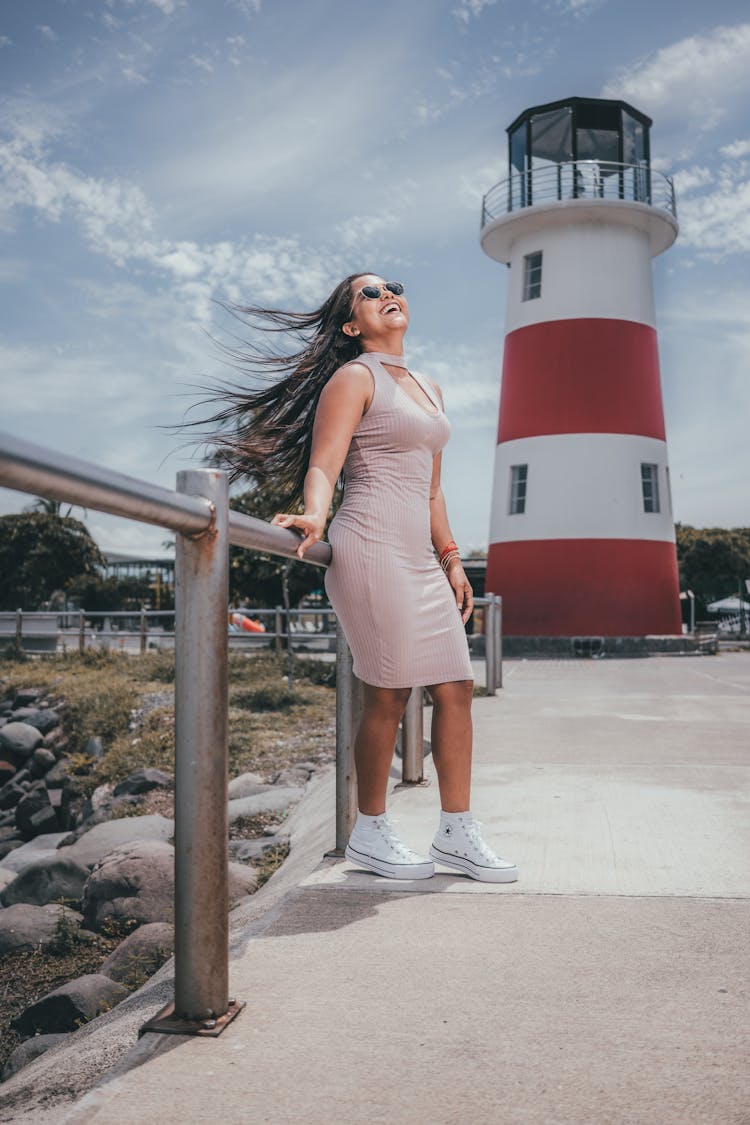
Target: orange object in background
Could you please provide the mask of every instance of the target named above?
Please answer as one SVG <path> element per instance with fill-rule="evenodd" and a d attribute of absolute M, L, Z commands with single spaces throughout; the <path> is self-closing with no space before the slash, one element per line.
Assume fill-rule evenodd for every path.
<path fill-rule="evenodd" d="M 242 614 L 238 613 L 230 613 L 230 623 L 236 627 L 248 632 L 257 633 L 263 633 L 266 631 L 265 627 L 261 622 L 253 620 Z"/>

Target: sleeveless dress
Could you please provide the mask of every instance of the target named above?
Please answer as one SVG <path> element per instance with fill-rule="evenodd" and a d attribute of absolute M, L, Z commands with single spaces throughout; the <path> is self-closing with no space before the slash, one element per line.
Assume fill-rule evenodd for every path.
<path fill-rule="evenodd" d="M 333 558 L 324 576 L 325 588 L 352 651 L 354 674 L 369 685 L 390 688 L 414 687 L 473 678 L 467 639 L 453 590 L 435 555 L 431 542 L 429 500 L 433 458 L 447 442 L 451 428 L 433 389 L 420 376 L 411 375 L 434 405 L 436 414 L 415 402 L 382 364 L 405 368 L 404 358 L 366 351 L 352 361 L 366 364 L 374 379 L 372 403 L 355 429 L 343 468 L 344 498 L 327 530 Z"/>

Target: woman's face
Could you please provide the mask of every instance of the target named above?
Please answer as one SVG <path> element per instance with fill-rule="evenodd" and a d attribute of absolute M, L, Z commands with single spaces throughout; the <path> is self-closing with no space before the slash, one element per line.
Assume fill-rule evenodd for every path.
<path fill-rule="evenodd" d="M 356 278 L 352 285 L 352 297 L 350 319 L 343 327 L 343 331 L 349 336 L 360 337 L 362 343 L 376 342 L 397 332 L 401 334 L 406 331 L 409 323 L 408 305 L 404 294 L 396 295 L 385 289 L 385 278 L 378 275 L 364 274 Z M 380 296 L 376 298 L 367 298 L 361 294 L 362 288 L 370 285 L 380 287 Z"/>

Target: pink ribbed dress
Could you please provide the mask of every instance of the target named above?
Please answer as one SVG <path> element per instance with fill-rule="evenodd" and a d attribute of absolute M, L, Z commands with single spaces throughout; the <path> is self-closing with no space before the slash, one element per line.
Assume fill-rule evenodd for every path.
<path fill-rule="evenodd" d="M 333 558 L 325 573 L 325 589 L 342 626 L 352 652 L 354 674 L 370 685 L 391 688 L 420 686 L 473 678 L 467 640 L 453 591 L 433 551 L 430 533 L 429 496 L 433 458 L 447 442 L 451 428 L 433 389 L 422 377 L 412 375 L 436 408 L 433 413 L 416 403 L 382 364 L 405 368 L 404 358 L 366 351 L 353 362 L 365 363 L 374 378 L 373 401 L 354 432 L 344 466 L 344 497 L 327 531 Z"/>

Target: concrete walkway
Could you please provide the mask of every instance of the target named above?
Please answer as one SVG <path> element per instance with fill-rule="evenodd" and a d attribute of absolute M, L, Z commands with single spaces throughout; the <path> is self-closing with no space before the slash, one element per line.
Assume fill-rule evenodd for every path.
<path fill-rule="evenodd" d="M 428 881 L 405 885 L 359 872 L 345 861 L 320 861 L 334 808 L 330 774 L 298 811 L 297 846 L 264 904 L 256 903 L 235 932 L 231 969 L 232 991 L 249 1005 L 218 1040 L 148 1035 L 63 1120 L 70 1123 L 198 1122 L 423 1125 L 589 1123 L 593 1125 L 748 1125 L 750 1121 L 750 817 L 750 654 L 632 660 L 508 662 L 504 688 L 495 699 L 476 699 L 475 808 L 489 841 L 520 866 L 519 883 L 488 887 L 447 871 Z M 389 805 L 405 840 L 427 850 L 440 806 L 435 780 L 429 787 L 395 792 Z"/>

